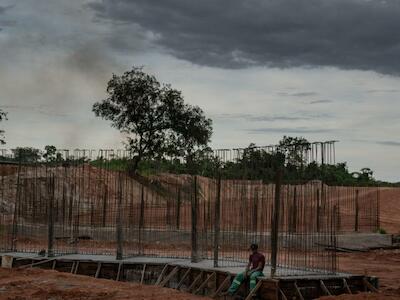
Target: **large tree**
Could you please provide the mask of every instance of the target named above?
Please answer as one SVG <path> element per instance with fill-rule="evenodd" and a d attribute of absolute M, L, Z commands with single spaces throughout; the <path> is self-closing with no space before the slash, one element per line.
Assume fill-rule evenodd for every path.
<path fill-rule="evenodd" d="M 197 149 L 205 148 L 210 140 L 212 132 L 212 121 L 204 116 L 204 112 L 197 106 L 193 106 L 185 103 L 181 92 L 168 85 L 160 83 L 155 77 L 144 72 L 142 68 L 135 67 L 119 76 L 114 74 L 107 85 L 107 97 L 103 100 L 94 104 L 93 109 L 95 115 L 111 121 L 112 126 L 118 129 L 123 133 L 128 134 L 128 148 L 134 156 L 130 168 L 131 172 L 136 172 L 139 162 L 144 159 L 162 157 L 166 155 L 191 157 Z"/>
<path fill-rule="evenodd" d="M 7 113 L 0 109 L 0 122 L 6 120 L 7 118 Z M 0 144 L 5 144 L 4 135 L 4 130 L 1 130 L 0 128 Z"/>

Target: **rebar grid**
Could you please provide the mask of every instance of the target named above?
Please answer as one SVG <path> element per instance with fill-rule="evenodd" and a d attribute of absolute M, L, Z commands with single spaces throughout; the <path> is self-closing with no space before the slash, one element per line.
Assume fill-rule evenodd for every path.
<path fill-rule="evenodd" d="M 194 261 L 209 259 L 219 266 L 233 266 L 247 261 L 249 243 L 258 243 L 269 264 L 276 265 L 275 275 L 282 276 L 316 273 L 335 273 L 337 269 L 336 254 L 325 249 L 336 247 L 336 234 L 344 232 L 373 232 L 379 227 L 378 204 L 378 189 L 369 187 L 338 187 L 326 185 L 319 181 L 303 183 L 297 182 L 279 182 L 269 183 L 252 179 L 227 179 L 217 171 L 214 178 L 195 175 L 163 173 L 157 172 L 148 176 L 134 175 L 112 169 L 112 158 L 127 157 L 125 153 L 101 149 L 94 165 L 93 153 L 75 151 L 73 157 L 66 155 L 62 162 L 43 162 L 32 164 L 0 164 L 1 184 L 0 250 L 36 253 L 46 253 L 50 256 L 73 253 L 114 255 L 118 258 L 136 256 L 152 256 L 178 258 L 190 258 Z M 309 161 L 314 161 L 314 154 L 307 153 Z M 279 206 L 274 202 L 278 191 Z"/>

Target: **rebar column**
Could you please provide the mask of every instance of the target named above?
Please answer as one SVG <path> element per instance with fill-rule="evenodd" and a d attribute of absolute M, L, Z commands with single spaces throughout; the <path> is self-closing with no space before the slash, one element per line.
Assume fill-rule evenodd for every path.
<path fill-rule="evenodd" d="M 194 262 L 198 262 L 198 242 L 197 225 L 198 207 L 197 176 L 194 176 L 194 192 L 191 198 L 191 217 L 192 221 L 191 240 L 191 261 Z"/>
<path fill-rule="evenodd" d="M 179 230 L 180 228 L 180 218 L 181 202 L 181 190 L 182 189 L 178 188 L 177 198 L 176 213 L 176 229 Z"/>
<path fill-rule="evenodd" d="M 214 267 L 218 267 L 219 254 L 220 236 L 220 214 L 221 194 L 221 177 L 219 176 L 217 180 L 217 192 L 215 204 L 215 209 L 214 230 Z"/>
<path fill-rule="evenodd" d="M 116 258 L 117 260 L 121 260 L 123 256 L 123 252 L 122 241 L 123 237 L 122 236 L 122 185 L 121 170 L 118 175 L 118 193 L 117 206 L 116 227 L 116 243 L 117 241 Z"/>
<path fill-rule="evenodd" d="M 275 191 L 274 206 L 272 219 L 271 230 L 271 277 L 275 277 L 277 268 L 278 244 L 279 227 L 280 213 L 281 192 L 282 178 L 283 172 L 280 167 L 277 171 L 275 183 Z"/>
<path fill-rule="evenodd" d="M 139 225 L 139 240 L 138 242 L 139 254 L 143 254 L 144 250 L 143 241 L 142 241 L 143 239 L 142 234 L 143 236 L 144 220 L 144 211 L 145 207 L 144 194 L 144 186 L 142 183 L 141 188 L 141 199 L 140 206 Z"/>
<path fill-rule="evenodd" d="M 359 191 L 357 188 L 355 198 L 355 222 L 354 231 L 357 232 L 359 231 Z"/>
<path fill-rule="evenodd" d="M 53 257 L 54 255 L 53 247 L 54 243 L 54 204 L 55 188 L 54 175 L 51 175 L 50 177 L 48 189 L 48 196 L 49 194 L 48 201 L 49 199 L 48 206 L 48 246 L 47 253 L 48 257 Z"/>

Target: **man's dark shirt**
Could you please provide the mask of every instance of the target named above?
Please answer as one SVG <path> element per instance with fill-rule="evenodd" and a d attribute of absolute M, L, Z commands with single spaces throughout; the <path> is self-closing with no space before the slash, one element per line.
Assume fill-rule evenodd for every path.
<path fill-rule="evenodd" d="M 250 255 L 249 260 L 249 261 L 251 264 L 251 270 L 257 269 L 261 261 L 261 269 L 258 271 L 263 271 L 265 264 L 265 256 L 262 254 L 258 252 L 255 253 Z"/>

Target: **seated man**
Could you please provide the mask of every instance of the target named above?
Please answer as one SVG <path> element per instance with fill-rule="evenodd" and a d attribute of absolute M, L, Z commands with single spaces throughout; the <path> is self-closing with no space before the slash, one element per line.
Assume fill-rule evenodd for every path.
<path fill-rule="evenodd" d="M 230 287 L 226 293 L 232 295 L 237 291 L 243 281 L 250 277 L 250 291 L 254 289 L 256 285 L 256 279 L 265 275 L 262 272 L 264 268 L 265 264 L 265 256 L 258 252 L 258 244 L 252 244 L 248 250 L 251 251 L 251 255 L 249 257 L 249 262 L 246 268 L 245 272 L 238 274 L 234 279 Z"/>

